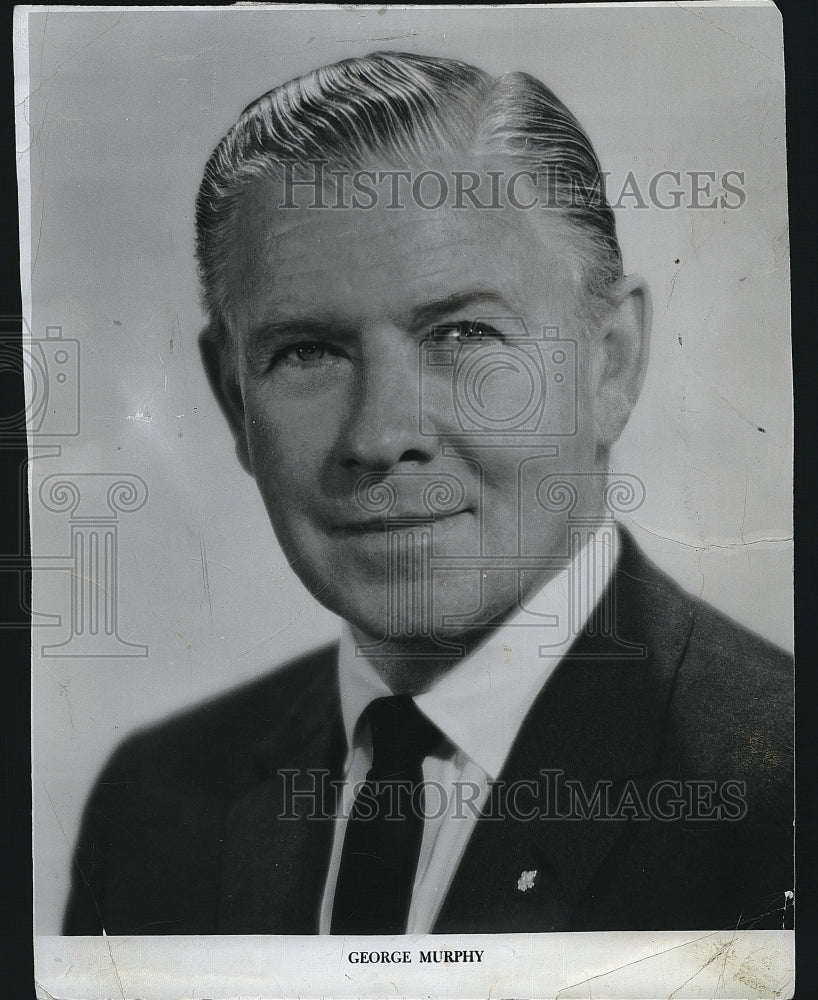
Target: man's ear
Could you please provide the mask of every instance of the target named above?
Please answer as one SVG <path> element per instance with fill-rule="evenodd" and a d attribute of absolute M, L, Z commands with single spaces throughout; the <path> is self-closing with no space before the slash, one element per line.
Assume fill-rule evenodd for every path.
<path fill-rule="evenodd" d="M 619 437 L 641 392 L 647 368 L 652 314 L 651 298 L 649 288 L 642 278 L 636 275 L 622 277 L 614 286 L 613 299 L 600 325 L 592 335 L 591 390 L 594 397 L 595 427 L 598 453 L 606 454 Z"/>
<path fill-rule="evenodd" d="M 237 457 L 243 468 L 252 475 L 245 426 L 244 404 L 236 366 L 235 350 L 228 339 L 230 335 L 219 322 L 214 320 L 203 329 L 199 336 L 199 347 L 202 360 L 210 385 L 233 434 Z"/>

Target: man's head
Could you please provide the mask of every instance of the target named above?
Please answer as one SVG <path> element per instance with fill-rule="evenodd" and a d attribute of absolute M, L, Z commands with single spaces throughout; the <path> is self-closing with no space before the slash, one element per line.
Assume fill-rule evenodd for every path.
<path fill-rule="evenodd" d="M 549 574 L 568 549 L 566 520 L 543 505 L 539 486 L 549 474 L 602 471 L 642 386 L 650 311 L 647 291 L 638 280 L 624 278 L 615 228 L 594 150 L 575 118 L 546 87 L 523 73 L 493 79 L 476 68 L 447 60 L 385 52 L 325 67 L 269 92 L 246 110 L 207 164 L 197 204 L 198 256 L 210 326 L 201 343 L 210 378 L 234 432 L 239 459 L 255 477 L 286 555 L 313 594 L 367 635 L 421 641 L 431 620 L 438 636 L 460 636 L 466 624 L 500 619 Z M 589 476 L 578 497 L 579 510 L 591 518 L 602 512 L 598 481 Z"/>
<path fill-rule="evenodd" d="M 454 60 L 390 52 L 346 60 L 314 71 L 271 90 L 247 107 L 207 163 L 197 201 L 197 249 L 206 307 L 213 320 L 229 328 L 231 294 L 238 295 L 225 271 L 235 235 L 235 208 L 241 192 L 257 178 L 283 179 L 287 163 L 309 165 L 324 161 L 327 180 L 333 169 L 363 170 L 384 162 L 418 171 L 448 159 L 473 168 L 492 163 L 535 174 L 542 186 L 544 199 L 573 229 L 572 262 L 584 291 L 604 298 L 609 284 L 623 273 L 613 213 L 606 200 L 599 162 L 591 144 L 575 117 L 547 87 L 526 73 L 511 73 L 495 78 L 473 66 Z"/>

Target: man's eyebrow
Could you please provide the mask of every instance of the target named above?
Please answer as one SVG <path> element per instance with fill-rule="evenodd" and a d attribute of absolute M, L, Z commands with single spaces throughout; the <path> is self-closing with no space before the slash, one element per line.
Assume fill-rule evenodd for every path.
<path fill-rule="evenodd" d="M 253 344 L 294 332 L 301 335 L 318 337 L 331 335 L 336 336 L 351 333 L 343 322 L 329 318 L 306 314 L 298 316 L 284 317 L 260 322 L 250 330 L 248 339 Z M 411 325 L 418 330 L 427 326 L 440 316 L 472 306 L 477 302 L 491 303 L 500 307 L 503 313 L 509 313 L 511 308 L 506 300 L 498 291 L 482 288 L 474 288 L 445 296 L 439 299 L 426 302 L 412 309 L 409 315 Z"/>
<path fill-rule="evenodd" d="M 500 293 L 490 290 L 477 288 L 455 293 L 437 300 L 423 304 L 412 311 L 412 322 L 417 327 L 424 327 L 441 315 L 459 310 L 472 305 L 477 301 L 489 302 L 499 306 L 506 312 L 511 309 L 507 301 Z"/>
<path fill-rule="evenodd" d="M 326 336 L 330 334 L 336 335 L 344 330 L 340 324 L 331 320 L 313 316 L 299 316 L 261 322 L 250 330 L 249 338 L 251 342 L 257 342 L 294 332 L 310 336 Z"/>

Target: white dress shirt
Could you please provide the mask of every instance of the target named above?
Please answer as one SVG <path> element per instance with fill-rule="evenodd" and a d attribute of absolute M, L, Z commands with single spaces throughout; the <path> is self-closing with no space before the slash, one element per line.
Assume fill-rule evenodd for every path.
<path fill-rule="evenodd" d="M 520 610 L 468 656 L 440 678 L 429 690 L 413 698 L 417 706 L 447 737 L 440 756 L 428 756 L 423 763 L 423 782 L 439 784 L 425 787 L 426 817 L 406 933 L 417 934 L 430 932 L 493 782 L 497 779 L 531 705 L 590 616 L 609 581 L 617 559 L 616 532 L 606 533 L 604 538 L 595 533 L 567 567 L 558 573 Z M 362 713 L 373 700 L 394 694 L 370 662 L 356 653 L 356 643 L 348 626 L 344 628 L 339 653 L 339 678 L 342 710 L 348 748 L 341 801 L 335 821 L 333 846 L 320 916 L 320 933 L 330 933 L 333 904 L 347 821 L 356 795 L 373 761 L 369 727 L 357 727 Z"/>

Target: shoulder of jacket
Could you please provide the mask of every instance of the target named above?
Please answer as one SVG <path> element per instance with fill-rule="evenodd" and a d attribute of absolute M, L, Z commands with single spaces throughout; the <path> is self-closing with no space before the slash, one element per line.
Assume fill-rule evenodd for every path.
<path fill-rule="evenodd" d="M 330 644 L 302 655 L 249 682 L 208 699 L 134 732 L 121 743 L 108 762 L 107 772 L 132 772 L 146 768 L 210 770 L 217 774 L 231 767 L 231 758 L 243 755 L 246 748 L 280 728 L 282 719 L 306 710 L 320 711 L 323 704 L 329 706 L 337 687 L 337 644 Z"/>

